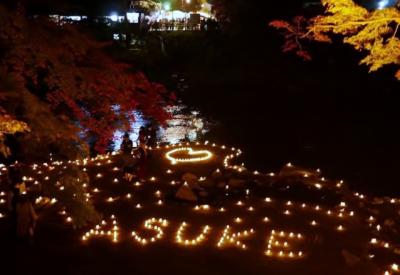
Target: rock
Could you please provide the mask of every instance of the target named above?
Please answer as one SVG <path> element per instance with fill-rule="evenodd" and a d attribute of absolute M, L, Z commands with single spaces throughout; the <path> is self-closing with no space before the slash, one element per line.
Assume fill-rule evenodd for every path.
<path fill-rule="evenodd" d="M 375 205 L 382 205 L 384 202 L 384 200 L 380 198 L 374 198 L 372 203 Z"/>
<path fill-rule="evenodd" d="M 185 182 L 191 183 L 192 182 L 196 182 L 198 181 L 198 177 L 195 175 L 191 173 L 186 173 L 182 176 L 182 180 Z"/>
<path fill-rule="evenodd" d="M 243 180 L 233 178 L 229 180 L 228 185 L 235 188 L 242 187 L 244 187 L 246 183 L 246 182 L 247 181 Z"/>
<path fill-rule="evenodd" d="M 218 187 L 216 188 L 225 188 L 226 183 L 222 181 L 220 182 L 218 182 L 216 186 Z"/>
<path fill-rule="evenodd" d="M 319 178 L 320 174 L 320 172 L 313 170 L 301 168 L 300 167 L 290 166 L 285 165 L 280 171 L 279 174 L 279 176 L 286 177 L 300 177 L 306 179 L 304 180 L 309 180 L 314 181 Z"/>
<path fill-rule="evenodd" d="M 380 215 L 380 211 L 376 209 L 370 209 L 370 211 L 373 215 L 377 216 Z"/>
<path fill-rule="evenodd" d="M 352 267 L 360 263 L 360 258 L 352 254 L 346 250 L 342 250 L 341 253 L 344 258 L 347 265 L 351 267 Z"/>
<path fill-rule="evenodd" d="M 384 225 L 389 227 L 393 227 L 395 224 L 395 222 L 394 221 L 390 219 L 386 219 L 384 222 Z"/>
<path fill-rule="evenodd" d="M 200 193 L 199 191 L 199 196 L 203 197 L 207 197 L 208 195 L 209 194 L 205 191 L 201 191 Z"/>
<path fill-rule="evenodd" d="M 317 234 L 316 234 L 314 238 L 314 244 L 318 245 L 322 245 L 324 243 L 324 239 L 321 235 Z"/>
<path fill-rule="evenodd" d="M 201 181 L 199 183 L 201 187 L 203 187 L 207 188 L 208 187 L 213 187 L 215 184 L 215 182 L 211 180 L 205 179 L 207 180 Z"/>
<path fill-rule="evenodd" d="M 198 199 L 196 195 L 187 184 L 183 184 L 178 190 L 175 196 L 179 199 L 192 202 L 196 202 Z"/>
<path fill-rule="evenodd" d="M 222 178 L 223 174 L 221 172 L 215 171 L 214 171 L 211 176 L 214 180 L 217 180 Z"/>

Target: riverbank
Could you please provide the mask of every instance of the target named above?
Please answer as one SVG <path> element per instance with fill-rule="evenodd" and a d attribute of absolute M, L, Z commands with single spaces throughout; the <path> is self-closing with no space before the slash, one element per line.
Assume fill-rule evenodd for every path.
<path fill-rule="evenodd" d="M 200 109 L 203 115 L 219 122 L 218 126 L 210 131 L 208 138 L 241 145 L 248 153 L 245 164 L 256 169 L 276 169 L 290 161 L 306 167 L 323 169 L 328 175 L 337 178 L 344 178 L 356 188 L 369 192 L 381 194 L 400 194 L 397 172 L 400 134 L 396 126 L 400 117 L 400 111 L 396 106 L 400 98 L 397 92 L 399 84 L 382 73 L 368 74 L 366 69 L 357 65 L 357 58 L 351 48 L 321 45 L 314 50 L 314 61 L 305 64 L 302 60 L 280 53 L 280 37 L 272 32 L 266 32 L 264 37 L 234 36 L 218 33 L 178 33 L 161 33 L 167 55 L 160 50 L 160 37 L 154 34 L 149 39 L 144 51 L 136 53 L 130 58 L 153 79 L 166 84 L 169 88 L 177 90 L 178 86 L 172 75 L 177 73 L 184 78 L 185 88 L 177 93 L 185 103 Z"/>
<path fill-rule="evenodd" d="M 143 181 L 126 182 L 119 164 L 119 156 L 103 156 L 83 162 L 39 164 L 23 173 L 30 179 L 30 185 L 35 181 L 52 183 L 65 170 L 64 166 L 78 166 L 86 170 L 90 180 L 84 184 L 85 192 L 103 217 L 99 224 L 74 230 L 68 210 L 57 204 L 50 205 L 40 212 L 36 239 L 33 246 L 14 245 L 7 236 L 7 216 L 0 220 L 0 234 L 5 252 L 3 267 L 15 274 L 97 274 L 159 274 L 163 273 L 220 274 L 350 274 L 382 274 L 386 270 L 390 270 L 398 257 L 399 250 L 396 212 L 400 202 L 397 198 L 372 198 L 348 189 L 345 183 L 327 178 L 319 171 L 305 169 L 287 164 L 274 174 L 249 170 L 239 164 L 241 160 L 241 150 L 226 145 L 209 143 L 159 147 L 151 151 L 151 157 L 147 162 L 147 175 Z M 191 193 L 198 188 L 202 189 L 201 200 L 176 198 L 182 188 Z M 188 147 L 204 157 L 200 160 L 184 152 Z M 24 265 L 13 262 L 23 259 Z M 210 159 L 205 151 L 212 154 Z"/>

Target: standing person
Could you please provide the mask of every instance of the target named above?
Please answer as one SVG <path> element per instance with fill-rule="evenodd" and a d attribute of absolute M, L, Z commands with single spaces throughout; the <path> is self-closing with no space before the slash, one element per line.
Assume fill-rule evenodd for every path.
<path fill-rule="evenodd" d="M 13 234 L 15 234 L 17 230 L 17 204 L 20 198 L 21 194 L 21 193 L 25 191 L 24 185 L 20 169 L 20 164 L 16 163 L 16 164 L 10 167 L 8 174 L 8 178 L 10 186 L 9 188 L 8 201 L 11 221 L 11 225 Z"/>
<path fill-rule="evenodd" d="M 138 163 L 137 164 L 137 173 L 140 181 L 144 182 L 146 175 L 146 164 L 147 156 L 146 152 L 142 147 L 138 147 L 137 152 Z"/>
<path fill-rule="evenodd" d="M 129 134 L 130 133 L 126 132 L 123 137 L 123 140 L 121 144 L 121 148 L 120 148 L 123 154 L 130 155 L 132 155 L 131 154 L 133 147 L 133 143 L 129 136 Z"/>
<path fill-rule="evenodd" d="M 16 210 L 17 214 L 17 236 L 20 240 L 27 241 L 32 244 L 36 225 L 36 222 L 38 218 L 31 202 L 29 198 L 26 194 L 21 194 L 21 195 L 17 204 Z"/>
<path fill-rule="evenodd" d="M 123 140 L 121 145 L 122 157 L 123 164 L 124 178 L 129 181 L 131 181 L 133 177 L 133 170 L 132 172 L 133 160 L 132 155 L 131 155 L 133 147 L 133 143 L 129 136 L 129 133 L 126 132 L 123 137 Z"/>
<path fill-rule="evenodd" d="M 153 121 L 150 125 L 148 129 L 148 140 L 147 142 L 149 146 L 156 146 L 157 144 L 157 124 Z"/>
<path fill-rule="evenodd" d="M 139 131 L 138 142 L 139 147 L 143 148 L 145 151 L 147 144 L 148 138 L 148 134 L 146 128 L 142 126 Z"/>

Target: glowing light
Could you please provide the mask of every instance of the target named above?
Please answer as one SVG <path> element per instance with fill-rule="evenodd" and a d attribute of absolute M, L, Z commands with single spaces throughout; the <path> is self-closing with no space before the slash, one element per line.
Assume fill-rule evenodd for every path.
<path fill-rule="evenodd" d="M 131 234 L 135 241 L 143 245 L 147 245 L 150 242 L 154 243 L 155 242 L 162 239 L 164 235 L 163 228 L 166 228 L 168 225 L 168 221 L 165 219 L 160 219 L 153 218 L 146 220 L 144 223 L 144 227 L 149 230 L 154 231 L 156 234 L 157 232 L 156 236 L 149 239 L 141 238 L 134 230 Z"/>
<path fill-rule="evenodd" d="M 95 228 L 85 233 L 82 237 L 82 241 L 86 242 L 95 236 L 96 237 L 108 237 L 111 241 L 115 243 L 118 242 L 119 230 L 119 228 L 116 220 L 114 215 L 111 216 L 112 225 L 112 229 L 107 231 L 104 230 L 105 226 L 107 226 L 107 222 L 103 220 L 100 224 L 95 226 Z"/>
<path fill-rule="evenodd" d="M 377 8 L 381 10 L 387 7 L 388 7 L 389 3 L 389 0 L 382 0 L 377 3 Z"/>
<path fill-rule="evenodd" d="M 317 189 L 322 189 L 322 185 L 318 183 L 316 183 L 315 186 Z"/>
<path fill-rule="evenodd" d="M 138 23 L 139 21 L 139 14 L 137 13 L 129 12 L 125 15 L 127 16 L 127 20 L 131 23 Z"/>
<path fill-rule="evenodd" d="M 110 16 L 111 21 L 116 22 L 117 22 L 119 17 L 117 13 L 112 13 Z"/>
<path fill-rule="evenodd" d="M 176 242 L 185 246 L 195 246 L 205 241 L 206 236 L 210 233 L 211 228 L 207 225 L 203 227 L 202 232 L 196 238 L 189 240 L 191 239 L 184 239 L 183 235 L 188 225 L 187 223 L 183 222 L 179 228 L 176 234 Z"/>
<path fill-rule="evenodd" d="M 238 217 L 234 219 L 235 223 L 242 223 L 243 220 L 239 217 Z"/>
<path fill-rule="evenodd" d="M 267 242 L 268 246 L 264 254 L 269 257 L 287 258 L 294 259 L 300 259 L 303 255 L 303 251 L 287 251 L 291 246 L 288 242 L 289 239 L 298 241 L 303 239 L 303 236 L 300 234 L 296 234 L 292 232 L 288 233 L 283 231 L 277 232 L 273 229 Z M 282 238 L 284 240 L 278 240 Z"/>
<path fill-rule="evenodd" d="M 237 233 L 231 234 L 231 230 L 229 225 L 227 225 L 224 230 L 222 236 L 219 240 L 217 244 L 217 247 L 222 248 L 228 246 L 234 246 L 243 249 L 243 250 L 247 248 L 248 247 L 239 240 L 245 238 L 246 238 L 250 235 L 255 233 L 253 229 L 247 230 Z"/>
<path fill-rule="evenodd" d="M 170 151 L 166 153 L 166 158 L 171 161 L 172 164 L 182 163 L 186 163 L 201 162 L 206 161 L 212 158 L 213 154 L 209 151 L 207 150 L 203 150 L 197 151 L 189 147 L 185 147 L 181 148 L 178 148 Z M 185 152 L 188 154 L 189 158 L 176 158 L 172 156 L 177 153 L 182 153 Z"/>
<path fill-rule="evenodd" d="M 166 2 L 167 3 L 164 3 L 163 7 L 165 8 L 163 9 L 167 11 L 171 10 L 171 7 L 170 3 Z"/>

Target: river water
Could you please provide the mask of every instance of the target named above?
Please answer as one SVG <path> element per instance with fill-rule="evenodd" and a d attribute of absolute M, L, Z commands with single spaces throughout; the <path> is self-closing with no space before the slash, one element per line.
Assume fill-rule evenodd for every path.
<path fill-rule="evenodd" d="M 209 131 L 201 138 L 241 148 L 244 152 L 244 161 L 249 168 L 267 172 L 275 172 L 289 162 L 312 169 L 320 168 L 325 176 L 335 179 L 342 179 L 359 191 L 400 196 L 400 133 L 399 82 L 394 79 L 392 68 L 369 75 L 367 67 L 357 65 L 361 57 L 352 48 L 320 45 L 313 49 L 313 62 L 305 62 L 296 57 L 281 53 L 281 37 L 273 32 L 264 34 L 266 39 L 260 40 L 260 33 L 249 35 L 243 39 L 224 37 L 217 35 L 165 35 L 165 45 L 168 55 L 158 59 L 152 59 L 157 55 L 149 54 L 144 59 L 148 64 L 146 73 L 153 74 L 153 78 L 174 90 L 186 106 L 201 112 L 198 116 L 211 123 Z"/>
<path fill-rule="evenodd" d="M 334 90 L 341 85 L 336 84 L 331 88 L 322 83 L 306 92 L 296 89 L 296 83 L 291 84 L 267 85 L 261 76 L 258 83 L 248 84 L 245 74 L 232 83 L 216 81 L 215 75 L 207 75 L 208 81 L 192 78 L 193 86 L 188 84 L 186 89 L 181 95 L 185 102 L 200 109 L 205 118 L 217 122 L 206 135 L 207 139 L 241 148 L 244 152 L 244 159 L 247 167 L 267 172 L 276 172 L 285 164 L 289 162 L 308 168 L 322 169 L 324 175 L 334 179 L 343 179 L 352 187 L 364 192 L 395 195 L 400 195 L 400 182 L 399 175 L 400 137 L 398 129 L 399 108 L 397 108 L 398 96 L 393 91 L 385 92 L 378 84 L 370 80 L 371 90 L 357 89 L 357 83 L 350 84 L 356 90 L 351 94 L 346 90 Z M 285 87 L 278 93 L 270 90 Z M 260 95 L 260 89 L 265 90 Z M 294 82 L 291 78 L 287 82 Z M 347 78 L 343 81 L 351 81 Z"/>

